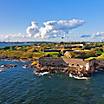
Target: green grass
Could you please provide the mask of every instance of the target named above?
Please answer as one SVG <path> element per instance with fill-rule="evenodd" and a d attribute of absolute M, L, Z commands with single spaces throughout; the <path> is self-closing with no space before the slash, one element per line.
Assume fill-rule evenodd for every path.
<path fill-rule="evenodd" d="M 95 59 L 96 59 L 96 57 L 91 57 L 84 59 L 89 61 Z"/>
<path fill-rule="evenodd" d="M 56 58 L 60 56 L 60 53 L 58 52 L 44 52 L 45 55 L 48 55 L 55 58 L 56 56 Z"/>

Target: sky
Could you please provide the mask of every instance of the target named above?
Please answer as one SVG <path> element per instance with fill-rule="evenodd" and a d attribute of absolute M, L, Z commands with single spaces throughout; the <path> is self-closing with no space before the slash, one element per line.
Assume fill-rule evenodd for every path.
<path fill-rule="evenodd" d="M 66 41 L 91 41 L 89 40 L 95 41 L 99 41 L 104 40 L 104 0 L 0 0 L 0 41 L 30 41 L 47 40 L 52 41 L 50 40 L 58 41 L 62 41 L 63 38 Z"/>

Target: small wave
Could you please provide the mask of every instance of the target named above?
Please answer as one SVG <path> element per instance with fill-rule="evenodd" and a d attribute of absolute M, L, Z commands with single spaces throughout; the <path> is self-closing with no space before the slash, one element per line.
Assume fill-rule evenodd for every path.
<path fill-rule="evenodd" d="M 34 72 L 36 75 L 41 76 L 48 74 L 49 74 L 49 72 L 45 72 L 37 73 L 39 72 Z"/>
<path fill-rule="evenodd" d="M 75 76 L 71 74 L 69 74 L 69 77 L 74 78 L 80 80 L 88 80 L 90 78 L 86 77 L 83 77 Z"/>

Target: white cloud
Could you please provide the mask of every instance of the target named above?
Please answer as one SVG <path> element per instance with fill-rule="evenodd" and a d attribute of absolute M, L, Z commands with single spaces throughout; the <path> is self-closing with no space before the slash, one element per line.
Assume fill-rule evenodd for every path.
<path fill-rule="evenodd" d="M 93 34 L 93 39 L 97 41 L 104 41 L 104 32 L 95 32 L 97 33 Z"/>
<path fill-rule="evenodd" d="M 38 24 L 36 22 L 32 21 L 31 24 L 32 25 L 27 27 L 29 28 L 27 28 L 26 31 L 29 37 L 32 37 L 35 33 L 35 35 L 40 32 L 39 31 Z"/>
<path fill-rule="evenodd" d="M 20 42 L 31 41 L 35 40 L 33 38 L 28 36 L 29 35 L 19 33 L 15 34 L 0 34 L 0 38 L 1 36 L 0 41 L 12 42 L 16 42 L 16 41 Z"/>
<path fill-rule="evenodd" d="M 80 36 L 80 38 L 84 40 L 85 41 L 103 41 L 104 39 L 104 32 L 95 32 L 97 33 L 89 34 L 85 34 Z"/>
<path fill-rule="evenodd" d="M 94 35 L 94 37 L 104 37 L 104 32 L 96 32 Z"/>
<path fill-rule="evenodd" d="M 28 26 L 26 30 L 26 34 L 16 33 L 18 34 L 0 34 L 0 41 L 9 41 L 13 42 L 17 41 L 21 42 L 19 41 L 34 41 L 38 40 L 36 41 L 41 40 L 39 41 L 44 40 L 52 40 L 53 38 L 57 40 L 55 41 L 59 41 L 61 37 L 62 38 L 63 37 L 68 38 L 69 35 L 70 37 L 70 32 L 71 30 L 76 28 L 84 24 L 85 23 L 84 20 L 76 19 L 72 19 L 70 20 L 62 20 L 48 21 L 44 22 L 41 26 L 37 23 L 33 21 L 32 21 L 30 26 Z"/>
<path fill-rule="evenodd" d="M 69 33 L 69 31 L 82 25 L 85 23 L 84 20 L 76 19 L 73 19 L 69 20 L 65 20 L 51 21 L 47 21 L 42 24 L 44 25 L 39 28 L 38 24 L 36 22 L 32 22 L 31 25 L 32 26 L 27 27 L 26 32 L 27 32 L 28 36 L 38 38 L 43 38 L 41 39 L 48 38 L 55 38 L 62 37 Z"/>

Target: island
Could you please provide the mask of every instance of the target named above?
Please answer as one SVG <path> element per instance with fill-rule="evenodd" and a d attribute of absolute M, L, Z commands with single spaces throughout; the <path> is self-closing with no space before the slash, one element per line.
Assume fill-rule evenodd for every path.
<path fill-rule="evenodd" d="M 32 66 L 30 67 L 34 68 L 35 72 L 38 76 L 39 73 L 56 73 L 61 72 L 66 74 L 70 76 L 71 77 L 80 78 L 84 79 L 87 77 L 89 77 L 94 73 L 98 71 L 103 71 L 104 67 L 104 43 L 102 42 L 62 42 L 58 43 L 50 42 L 35 42 L 31 45 L 21 45 L 11 46 L 0 48 L 0 57 L 1 61 L 3 59 L 16 60 L 23 61 L 21 60 L 31 61 L 31 65 L 28 66 Z M 29 67 L 26 65 L 22 66 L 25 67 Z"/>

